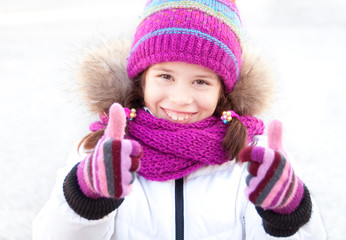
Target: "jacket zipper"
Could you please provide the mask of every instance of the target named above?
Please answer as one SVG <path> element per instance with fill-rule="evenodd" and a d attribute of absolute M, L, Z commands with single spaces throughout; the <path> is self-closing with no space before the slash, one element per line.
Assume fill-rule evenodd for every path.
<path fill-rule="evenodd" d="M 242 225 L 242 239 L 245 240 L 246 238 L 246 225 L 244 224 L 246 224 L 245 220 L 245 216 L 243 216 L 241 217 Z"/>
<path fill-rule="evenodd" d="M 176 180 L 175 181 L 175 220 L 176 240 L 183 240 L 184 238 L 184 204 L 183 185 L 183 178 L 181 178 Z"/>

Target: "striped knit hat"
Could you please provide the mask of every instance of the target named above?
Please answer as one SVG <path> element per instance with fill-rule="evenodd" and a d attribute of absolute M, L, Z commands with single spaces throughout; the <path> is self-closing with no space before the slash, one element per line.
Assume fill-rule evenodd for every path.
<path fill-rule="evenodd" d="M 242 51 L 241 47 L 242 29 L 239 13 L 234 0 L 149 0 L 145 7 L 144 15 L 135 33 L 134 40 L 128 60 L 127 72 L 130 78 L 134 78 L 148 67 L 154 64 L 164 62 L 177 61 L 200 65 L 209 68 L 218 74 L 225 83 L 226 92 L 230 92 L 233 88 L 238 78 L 241 65 L 241 57 Z"/>

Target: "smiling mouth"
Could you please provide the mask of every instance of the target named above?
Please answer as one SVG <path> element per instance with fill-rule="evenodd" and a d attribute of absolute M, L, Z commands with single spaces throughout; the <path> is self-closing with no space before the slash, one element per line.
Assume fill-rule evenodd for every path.
<path fill-rule="evenodd" d="M 186 112 L 178 112 L 167 109 L 163 109 L 163 110 L 169 118 L 173 120 L 174 121 L 182 122 L 188 120 L 193 114 L 194 113 Z"/>

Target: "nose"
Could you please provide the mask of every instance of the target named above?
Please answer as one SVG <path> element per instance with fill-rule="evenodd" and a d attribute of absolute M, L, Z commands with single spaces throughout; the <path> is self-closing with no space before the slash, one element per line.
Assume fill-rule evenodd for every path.
<path fill-rule="evenodd" d="M 193 96 L 189 88 L 184 84 L 176 84 L 174 88 L 171 89 L 170 94 L 170 101 L 178 105 L 187 105 L 192 103 L 193 101 Z"/>

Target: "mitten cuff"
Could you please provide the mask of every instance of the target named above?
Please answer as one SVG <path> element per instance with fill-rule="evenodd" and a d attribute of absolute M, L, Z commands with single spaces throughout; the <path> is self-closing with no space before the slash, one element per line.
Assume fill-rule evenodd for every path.
<path fill-rule="evenodd" d="M 271 235 L 277 237 L 287 237 L 292 235 L 296 233 L 300 228 L 302 226 L 310 220 L 311 214 L 312 206 L 310 194 L 308 189 L 304 184 L 304 194 L 302 199 L 297 209 L 293 212 L 289 214 L 284 214 L 286 215 L 276 213 L 271 210 L 265 210 L 259 207 L 256 207 L 258 214 L 262 217 L 263 221 L 263 225 L 266 232 Z"/>
<path fill-rule="evenodd" d="M 101 197 L 97 199 L 88 198 L 82 192 L 78 183 L 77 174 L 78 163 L 74 166 L 70 172 L 66 177 L 63 184 L 63 190 L 65 198 L 70 207 L 79 215 L 84 218 L 91 220 L 95 220 L 100 219 L 107 215 L 119 207 L 123 201 L 123 199 L 117 200 L 118 199 L 105 198 Z"/>

